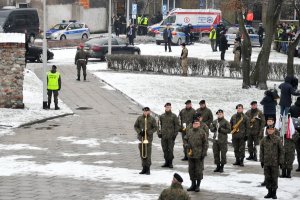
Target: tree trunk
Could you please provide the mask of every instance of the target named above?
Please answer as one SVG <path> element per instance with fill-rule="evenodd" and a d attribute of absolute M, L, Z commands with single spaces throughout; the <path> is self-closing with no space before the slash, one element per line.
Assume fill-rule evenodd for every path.
<path fill-rule="evenodd" d="M 299 34 L 296 39 L 295 41 L 289 43 L 288 49 L 287 66 L 287 76 L 294 76 L 294 57 L 295 51 L 300 39 L 300 34 Z"/>

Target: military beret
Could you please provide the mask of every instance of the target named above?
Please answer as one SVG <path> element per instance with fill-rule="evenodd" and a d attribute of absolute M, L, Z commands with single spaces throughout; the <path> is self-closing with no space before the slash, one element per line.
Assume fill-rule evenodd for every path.
<path fill-rule="evenodd" d="M 252 101 L 250 105 L 258 104 L 257 103 L 257 101 Z"/>
<path fill-rule="evenodd" d="M 187 100 L 185 103 L 185 104 L 189 104 L 192 103 L 191 100 Z"/>
<path fill-rule="evenodd" d="M 216 112 L 216 114 L 221 113 L 223 113 L 223 111 L 224 110 L 220 109 Z"/>
<path fill-rule="evenodd" d="M 169 106 L 171 106 L 171 103 L 166 103 L 164 107 Z"/>
<path fill-rule="evenodd" d="M 205 104 L 206 103 L 205 100 L 202 100 L 198 103 L 201 104 Z"/>
<path fill-rule="evenodd" d="M 187 45 L 184 43 L 182 43 L 181 46 L 185 47 Z"/>
<path fill-rule="evenodd" d="M 238 104 L 236 107 L 237 110 L 239 108 L 237 107 L 242 107 L 243 109 L 243 105 L 242 104 Z"/>
<path fill-rule="evenodd" d="M 270 130 L 274 129 L 274 125 L 269 125 L 269 127 L 268 125 L 266 129 L 272 129 Z"/>
<path fill-rule="evenodd" d="M 141 110 L 146 111 L 150 111 L 150 108 L 149 107 L 145 107 Z"/>
<path fill-rule="evenodd" d="M 182 177 L 178 174 L 176 173 L 174 173 L 174 177 L 178 182 L 182 183 L 183 181 Z"/>
<path fill-rule="evenodd" d="M 198 118 L 194 118 L 193 121 L 193 123 L 197 122 L 201 122 L 200 121 Z"/>

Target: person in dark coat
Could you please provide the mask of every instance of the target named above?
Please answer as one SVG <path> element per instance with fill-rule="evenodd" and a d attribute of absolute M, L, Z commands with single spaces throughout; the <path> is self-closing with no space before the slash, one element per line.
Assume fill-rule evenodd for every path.
<path fill-rule="evenodd" d="M 265 122 L 270 117 L 274 119 L 276 122 L 276 108 L 277 102 L 272 93 L 270 90 L 268 90 L 264 92 L 265 96 L 264 97 L 260 103 L 263 107 L 263 111 L 265 118 Z"/>
<path fill-rule="evenodd" d="M 225 58 L 225 53 L 228 48 L 228 40 L 226 39 L 225 32 L 223 31 L 221 31 L 220 42 L 219 50 L 221 51 L 221 60 L 223 60 L 224 62 Z"/>
<path fill-rule="evenodd" d="M 258 33 L 259 37 L 260 48 L 261 46 L 262 48 L 263 40 L 264 29 L 261 22 L 259 25 Z"/>
<path fill-rule="evenodd" d="M 127 36 L 129 40 L 129 45 L 133 45 L 134 47 L 134 39 L 136 36 L 136 29 L 134 25 L 135 24 L 131 24 L 131 25 L 127 27 Z"/>
<path fill-rule="evenodd" d="M 286 115 L 287 115 L 292 103 L 292 95 L 296 96 L 300 96 L 300 92 L 296 90 L 296 87 L 293 87 L 293 83 L 294 83 L 296 78 L 291 76 L 287 76 L 285 79 L 285 82 L 279 85 L 279 89 L 281 89 L 280 102 L 279 101 L 280 109 L 280 113 L 282 117 L 284 113 Z"/>
<path fill-rule="evenodd" d="M 163 37 L 165 44 L 165 52 L 167 52 L 167 45 L 169 49 L 169 52 L 172 52 L 171 47 L 172 39 L 173 35 L 172 37 L 172 31 L 170 27 L 170 24 L 167 24 L 167 26 L 165 30 L 163 32 Z"/>
<path fill-rule="evenodd" d="M 216 44 L 215 49 L 217 52 L 217 47 L 220 46 L 220 38 L 221 34 L 220 33 L 225 30 L 225 27 L 221 21 L 220 24 L 217 25 L 216 32 Z"/>
<path fill-rule="evenodd" d="M 115 21 L 114 22 L 115 33 L 118 38 L 121 30 L 121 26 L 120 17 L 116 17 Z"/>

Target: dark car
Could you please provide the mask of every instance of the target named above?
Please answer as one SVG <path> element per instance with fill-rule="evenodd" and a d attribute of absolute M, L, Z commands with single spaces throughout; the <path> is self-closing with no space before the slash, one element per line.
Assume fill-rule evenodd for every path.
<path fill-rule="evenodd" d="M 26 61 L 35 62 L 35 61 L 39 62 L 43 62 L 43 49 L 41 47 L 35 46 L 28 46 L 27 51 L 26 49 L 26 53 L 25 55 Z M 52 60 L 54 56 L 54 55 L 51 51 L 47 50 L 47 60 Z"/>
<path fill-rule="evenodd" d="M 84 43 L 84 50 L 88 53 L 88 57 L 91 58 L 99 58 L 105 61 L 105 57 L 108 52 L 108 38 L 94 38 Z M 137 47 L 129 45 L 118 38 L 112 38 L 112 54 L 135 54 L 139 55 L 141 50 Z"/>
<path fill-rule="evenodd" d="M 23 8 L 21 9 L 0 9 L 0 32 L 11 33 L 13 32 L 18 33 L 25 33 L 29 37 L 31 41 L 38 35 L 40 31 L 39 26 L 39 19 L 37 10 L 32 8 Z"/>

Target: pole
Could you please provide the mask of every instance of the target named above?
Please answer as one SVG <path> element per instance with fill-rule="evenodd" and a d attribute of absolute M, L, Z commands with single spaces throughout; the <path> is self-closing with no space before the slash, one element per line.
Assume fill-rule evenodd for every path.
<path fill-rule="evenodd" d="M 176 7 L 176 6 L 175 3 L 176 5 L 176 0 L 173 0 L 173 9 L 177 8 Z"/>
<path fill-rule="evenodd" d="M 111 23 L 112 16 L 112 12 L 111 14 L 112 10 L 112 4 L 111 6 L 112 1 L 110 0 L 109 1 L 109 8 L 108 13 L 109 11 L 109 16 L 108 31 L 108 55 L 111 55 L 112 48 L 111 44 L 112 46 L 111 42 L 112 44 L 112 34 L 111 25 L 112 21 Z"/>
<path fill-rule="evenodd" d="M 130 5 L 130 0 L 127 0 L 127 27 L 130 25 L 130 21 L 129 23 L 130 18 L 129 17 L 130 7 L 129 3 Z"/>
<path fill-rule="evenodd" d="M 212 0 L 212 7 L 214 10 L 215 4 L 215 0 Z"/>
<path fill-rule="evenodd" d="M 206 0 L 206 9 L 208 9 L 208 0 Z"/>
<path fill-rule="evenodd" d="M 169 13 L 170 10 L 170 8 L 169 5 L 170 7 L 169 2 L 170 4 L 169 0 L 167 0 L 167 10 Z"/>
<path fill-rule="evenodd" d="M 43 109 L 47 109 L 47 80 L 46 76 L 47 70 L 47 41 L 46 37 L 47 23 L 47 13 L 46 4 L 46 0 L 43 0 L 43 14 L 44 12 L 43 21 L 44 25 L 43 26 L 43 53 L 42 57 L 43 61 L 42 79 L 43 83 Z"/>

